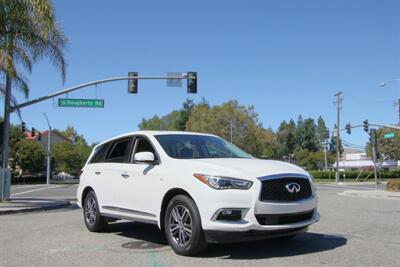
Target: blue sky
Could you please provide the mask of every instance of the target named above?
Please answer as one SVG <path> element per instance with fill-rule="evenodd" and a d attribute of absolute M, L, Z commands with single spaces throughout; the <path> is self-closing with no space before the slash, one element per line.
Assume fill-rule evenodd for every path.
<path fill-rule="evenodd" d="M 54 1 L 57 17 L 70 41 L 69 49 L 66 54 L 68 64 L 66 84 L 62 85 L 59 73 L 45 60 L 35 65 L 30 77 L 31 99 L 63 88 L 98 79 L 126 75 L 128 71 L 137 71 L 141 75 L 163 75 L 169 71 L 183 72 L 192 70 L 198 72 L 198 95 L 187 95 L 185 87 L 175 88 L 166 87 L 166 81 L 140 81 L 138 95 L 127 95 L 127 81 L 106 84 L 69 94 L 69 98 L 105 98 L 105 109 L 56 108 L 57 98 L 23 109 L 23 119 L 28 125 L 43 130 L 48 127 L 41 113 L 46 112 L 53 127 L 63 129 L 71 124 L 91 142 L 100 141 L 125 132 L 135 130 L 143 117 L 147 118 L 156 114 L 163 115 L 179 107 L 186 98 L 191 97 L 198 102 L 203 96 L 212 104 L 218 104 L 231 99 L 237 99 L 242 105 L 254 105 L 264 126 L 275 130 L 282 121 L 301 116 L 317 118 L 320 114 L 326 120 L 328 127 L 332 128 L 335 120 L 334 93 L 338 90 L 343 91 L 342 127 L 346 122 L 361 123 L 365 118 L 370 121 L 390 124 L 397 123 L 398 117 L 394 103 L 400 96 L 400 82 L 394 82 L 383 88 L 379 87 L 380 81 L 400 78 L 400 2 L 395 0 L 357 1 L 320 0 L 266 1 L 65 1 Z M 360 129 L 343 138 L 355 144 L 364 144 L 368 136 Z M 18 123 L 17 116 L 12 116 L 12 123 Z M 16 94 L 21 103 L 23 96 Z"/>

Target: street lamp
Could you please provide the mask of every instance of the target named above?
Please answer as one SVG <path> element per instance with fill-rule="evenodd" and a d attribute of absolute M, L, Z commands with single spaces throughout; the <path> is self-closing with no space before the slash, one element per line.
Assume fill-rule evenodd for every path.
<path fill-rule="evenodd" d="M 46 184 L 48 185 L 50 184 L 51 168 L 50 170 L 51 158 L 51 128 L 47 115 L 44 113 L 42 113 L 45 118 L 49 128 L 47 140 L 47 165 L 46 180 Z"/>
<path fill-rule="evenodd" d="M 389 83 L 396 82 L 396 81 L 400 81 L 400 79 L 393 79 L 391 80 L 390 80 L 386 82 L 382 82 L 380 83 L 380 87 L 384 87 L 385 86 Z M 395 103 L 394 106 L 396 106 L 397 104 L 398 108 L 399 124 L 400 126 L 400 97 L 398 100 L 398 103 Z"/>
<path fill-rule="evenodd" d="M 395 81 L 400 81 L 400 79 L 393 79 L 385 82 L 384 81 L 380 83 L 381 88 L 382 87 L 388 84 L 388 83 L 397 82 Z"/>

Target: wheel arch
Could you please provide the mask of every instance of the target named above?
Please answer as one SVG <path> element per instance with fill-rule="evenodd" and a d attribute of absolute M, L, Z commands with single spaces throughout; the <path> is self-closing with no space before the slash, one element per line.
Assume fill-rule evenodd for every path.
<path fill-rule="evenodd" d="M 94 193 L 94 189 L 90 186 L 86 186 L 88 187 L 85 187 L 82 193 L 81 203 L 82 207 L 83 207 L 86 196 L 90 191 L 93 191 Z"/>
<path fill-rule="evenodd" d="M 163 231 L 164 233 L 164 218 L 166 209 L 168 204 L 172 198 L 178 195 L 185 195 L 189 197 L 196 203 L 191 195 L 185 190 L 181 188 L 172 188 L 166 192 L 162 200 L 161 205 L 159 220 L 159 226 L 162 232 Z"/>

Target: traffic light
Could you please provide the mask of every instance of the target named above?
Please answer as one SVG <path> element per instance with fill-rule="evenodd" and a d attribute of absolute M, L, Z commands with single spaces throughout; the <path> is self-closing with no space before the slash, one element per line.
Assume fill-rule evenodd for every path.
<path fill-rule="evenodd" d="M 41 139 L 41 132 L 39 130 L 38 135 L 38 141 L 42 140 Z"/>
<path fill-rule="evenodd" d="M 325 138 L 327 141 L 330 137 L 330 133 L 328 128 L 326 128 Z"/>
<path fill-rule="evenodd" d="M 128 93 L 133 94 L 137 94 L 138 88 L 138 79 L 129 79 L 128 82 Z M 130 77 L 137 77 L 138 75 L 138 73 L 136 72 L 129 72 L 128 75 Z"/>
<path fill-rule="evenodd" d="M 33 127 L 32 127 L 31 131 L 31 135 L 33 138 L 36 134 L 36 129 Z"/>
<path fill-rule="evenodd" d="M 187 72 L 187 92 L 189 93 L 196 94 L 197 92 L 197 72 Z"/>
<path fill-rule="evenodd" d="M 345 128 L 347 133 L 350 134 L 351 134 L 351 124 L 349 123 L 347 123 Z"/>
<path fill-rule="evenodd" d="M 26 130 L 26 126 L 25 122 L 22 122 L 21 125 L 21 131 L 24 133 Z"/>
<path fill-rule="evenodd" d="M 369 130 L 369 124 L 368 120 L 364 120 L 363 123 L 363 127 L 365 132 L 368 132 Z"/>

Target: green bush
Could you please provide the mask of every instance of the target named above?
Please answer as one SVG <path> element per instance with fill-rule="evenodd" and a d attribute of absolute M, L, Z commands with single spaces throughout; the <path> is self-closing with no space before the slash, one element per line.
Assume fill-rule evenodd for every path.
<path fill-rule="evenodd" d="M 330 177 L 334 179 L 335 177 L 335 172 L 333 171 L 315 171 L 312 170 L 308 172 L 313 176 L 314 179 L 329 179 L 329 175 L 330 173 Z M 398 171 L 384 171 L 380 172 L 380 177 L 384 179 L 396 178 L 400 178 L 400 170 L 396 170 Z M 346 179 L 355 179 L 359 176 L 359 171 L 346 171 L 344 172 Z M 359 179 L 365 179 L 372 170 L 363 171 L 359 177 Z M 340 178 L 343 178 L 343 172 L 340 172 Z M 371 178 L 374 177 L 372 173 L 369 177 Z"/>

